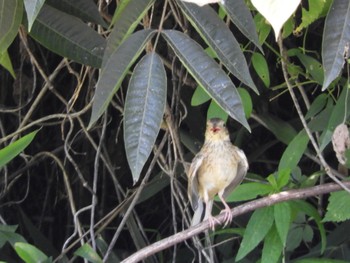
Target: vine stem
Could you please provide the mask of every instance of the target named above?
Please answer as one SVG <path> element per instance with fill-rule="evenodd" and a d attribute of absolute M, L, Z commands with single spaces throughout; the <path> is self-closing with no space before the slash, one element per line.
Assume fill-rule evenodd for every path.
<path fill-rule="evenodd" d="M 334 175 L 333 174 L 330 167 L 324 158 L 320 149 L 307 124 L 304 116 L 295 94 L 291 82 L 290 84 L 287 68 L 288 57 L 286 51 L 284 50 L 282 38 L 280 35 L 278 38 L 278 44 L 280 51 L 281 58 L 281 62 L 283 74 L 285 80 L 294 105 L 296 109 L 303 126 L 316 152 L 319 159 L 327 174 L 332 180 L 338 184 L 345 190 L 350 193 L 350 189 Z"/>
<path fill-rule="evenodd" d="M 231 209 L 231 212 L 234 218 L 260 208 L 291 200 L 302 199 L 309 197 L 342 190 L 342 187 L 336 183 L 328 183 L 322 185 L 301 189 L 295 189 L 278 193 L 249 202 Z M 208 220 L 206 220 L 195 226 L 189 228 L 183 231 L 163 239 L 152 244 L 138 251 L 122 261 L 121 263 L 133 263 L 141 261 L 154 254 L 186 240 L 209 229 L 210 225 Z M 216 218 L 215 225 L 224 223 L 224 214 L 220 214 L 214 218 Z M 344 182 L 343 185 L 350 188 L 350 182 Z"/>

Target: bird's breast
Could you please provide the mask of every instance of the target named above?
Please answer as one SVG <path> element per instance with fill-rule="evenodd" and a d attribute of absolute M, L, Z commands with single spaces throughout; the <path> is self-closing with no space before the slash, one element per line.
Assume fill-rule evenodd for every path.
<path fill-rule="evenodd" d="M 231 144 L 218 144 L 206 145 L 203 150 L 206 154 L 202 164 L 198 171 L 199 196 L 203 199 L 207 198 L 211 199 L 220 191 L 226 188 L 235 177 L 237 173 L 237 167 L 238 161 L 236 156 L 234 148 Z"/>

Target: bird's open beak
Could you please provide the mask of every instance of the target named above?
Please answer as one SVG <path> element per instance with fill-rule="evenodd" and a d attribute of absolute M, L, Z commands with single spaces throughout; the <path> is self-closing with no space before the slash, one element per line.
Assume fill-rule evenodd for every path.
<path fill-rule="evenodd" d="M 220 128 L 215 126 L 211 129 L 214 133 L 215 133 L 221 130 L 220 129 Z"/>

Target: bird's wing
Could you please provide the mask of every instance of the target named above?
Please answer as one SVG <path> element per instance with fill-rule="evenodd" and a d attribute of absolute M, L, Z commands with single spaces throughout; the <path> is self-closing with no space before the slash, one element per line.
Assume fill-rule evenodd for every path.
<path fill-rule="evenodd" d="M 236 147 L 235 148 L 234 150 L 235 156 L 238 160 L 237 170 L 237 174 L 236 175 L 229 185 L 225 188 L 223 195 L 224 198 L 226 198 L 233 190 L 236 187 L 241 183 L 245 176 L 249 167 L 247 159 L 243 151 Z"/>
<path fill-rule="evenodd" d="M 188 196 L 191 203 L 191 205 L 194 211 L 198 206 L 198 198 L 199 200 L 198 191 L 198 175 L 197 177 L 199 167 L 202 165 L 204 158 L 203 154 L 199 152 L 194 158 L 189 169 L 188 176 Z"/>

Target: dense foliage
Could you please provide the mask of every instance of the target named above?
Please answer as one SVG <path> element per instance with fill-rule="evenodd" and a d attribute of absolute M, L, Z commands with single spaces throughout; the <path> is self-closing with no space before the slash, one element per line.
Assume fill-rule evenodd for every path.
<path fill-rule="evenodd" d="M 346 124 L 350 113 L 349 99 L 348 53 L 350 38 L 350 4 L 348 0 L 294 0 L 296 11 L 287 15 L 279 39 L 266 18 L 252 5 L 257 1 L 229 0 L 202 6 L 178 0 L 74 0 L 0 0 L 0 190 L 0 260 L 8 262 L 66 262 L 84 259 L 91 262 L 118 262 L 130 256 L 150 262 L 325 262 L 348 262 L 350 258 L 349 236 L 350 198 L 347 179 L 350 139 Z M 234 222 L 226 228 L 217 227 L 215 232 L 209 232 L 207 223 L 188 229 L 192 213 L 188 203 L 186 169 L 202 143 L 206 118 L 219 117 L 226 120 L 233 143 L 245 151 L 250 166 L 246 180 L 227 198 L 234 209 Z M 212 211 L 217 215 L 222 207 L 219 201 Z M 281 18 L 283 12 L 277 11 L 272 17 Z M 290 11 L 287 0 L 282 8 Z"/>

